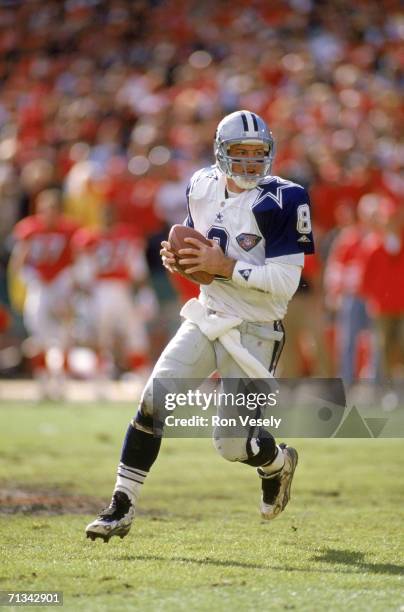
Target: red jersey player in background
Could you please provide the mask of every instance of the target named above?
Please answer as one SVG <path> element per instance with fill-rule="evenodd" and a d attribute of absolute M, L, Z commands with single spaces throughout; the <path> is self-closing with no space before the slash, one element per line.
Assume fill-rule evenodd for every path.
<path fill-rule="evenodd" d="M 78 226 L 61 214 L 61 195 L 58 189 L 46 189 L 36 197 L 36 214 L 27 217 L 16 224 L 13 234 L 16 241 L 11 258 L 11 273 L 21 276 L 26 286 L 26 296 L 24 304 L 24 324 L 30 337 L 26 345 L 26 355 L 30 358 L 34 375 L 41 383 L 41 392 L 45 397 L 58 394 L 61 388 L 59 379 L 63 373 L 66 353 L 70 339 L 72 280 L 72 237 Z"/>
<path fill-rule="evenodd" d="M 122 368 L 141 376 L 147 375 L 150 367 L 149 344 L 145 323 L 156 315 L 157 302 L 153 291 L 147 285 L 148 269 L 144 254 L 143 242 L 137 237 L 132 228 L 115 222 L 115 210 L 110 206 L 105 206 L 102 213 L 102 226 L 99 230 L 91 229 L 79 229 L 74 238 L 77 275 L 81 282 L 91 287 L 91 304 L 89 311 L 95 330 L 95 345 L 99 358 L 99 373 L 104 377 L 112 375 L 112 367 L 118 360 Z M 137 295 L 133 295 L 133 288 L 137 288 Z"/>
<path fill-rule="evenodd" d="M 380 373 L 382 381 L 402 378 L 404 371 L 404 225 L 404 208 L 388 198 L 383 198 L 379 205 L 377 213 L 381 231 L 380 239 L 374 242 L 365 260 L 361 288 L 363 294 L 367 300 L 368 310 L 374 321 L 377 341 L 377 347 L 380 358 Z"/>
<path fill-rule="evenodd" d="M 377 355 L 372 354 L 371 342 L 372 324 L 361 289 L 364 268 L 370 249 L 379 242 L 379 231 L 378 210 L 382 197 L 375 193 L 370 193 L 363 196 L 358 203 L 357 212 L 357 221 L 342 229 L 332 246 L 325 270 L 324 281 L 327 307 L 332 311 L 336 312 L 339 343 L 337 348 L 339 369 L 338 373 L 349 387 L 360 378 L 374 378 L 376 371 Z M 366 343 L 367 360 L 362 371 L 358 371 L 358 352 L 361 338 Z"/>

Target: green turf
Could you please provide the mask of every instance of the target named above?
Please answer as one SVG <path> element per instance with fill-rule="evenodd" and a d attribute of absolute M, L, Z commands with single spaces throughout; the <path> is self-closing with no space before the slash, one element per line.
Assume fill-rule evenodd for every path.
<path fill-rule="evenodd" d="M 404 443 L 400 440 L 296 440 L 301 455 L 293 490 L 293 499 L 284 514 L 271 524 L 261 521 L 258 514 L 259 482 L 251 467 L 227 463 L 216 454 L 209 440 L 169 440 L 165 441 L 161 454 L 145 487 L 136 523 L 126 540 L 114 539 L 107 545 L 84 539 L 83 529 L 93 515 L 67 514 L 60 516 L 21 514 L 0 514 L 0 589 L 63 590 L 65 610 L 217 611 L 272 610 L 404 610 L 404 570 L 403 503 Z M 107 500 L 110 495 L 123 433 L 133 409 L 129 406 L 47 405 L 33 407 L 17 403 L 0 406 L 0 489 L 54 490 L 73 495 L 86 495 Z"/>

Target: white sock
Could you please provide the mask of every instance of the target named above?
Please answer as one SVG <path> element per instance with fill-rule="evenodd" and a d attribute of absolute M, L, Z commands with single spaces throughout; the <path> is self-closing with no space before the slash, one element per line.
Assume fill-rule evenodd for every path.
<path fill-rule="evenodd" d="M 141 488 L 148 473 L 149 472 L 135 468 L 126 465 L 121 462 L 118 467 L 116 483 L 114 491 L 120 491 L 125 493 L 131 501 L 134 506 L 139 498 Z"/>
<path fill-rule="evenodd" d="M 275 458 L 272 462 L 260 466 L 260 470 L 264 472 L 269 475 L 274 474 L 280 472 L 284 465 L 284 455 L 281 448 L 277 444 L 277 454 Z"/>

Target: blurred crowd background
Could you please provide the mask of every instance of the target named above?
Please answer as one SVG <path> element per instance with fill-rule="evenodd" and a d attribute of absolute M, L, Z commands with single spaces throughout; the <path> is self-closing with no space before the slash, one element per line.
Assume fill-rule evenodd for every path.
<path fill-rule="evenodd" d="M 212 145 L 216 125 L 225 114 L 244 107 L 261 115 L 272 129 L 277 147 L 273 173 L 305 185 L 311 194 L 317 255 L 307 258 L 303 280 L 286 319 L 287 344 L 278 374 L 285 376 L 342 376 L 348 386 L 361 378 L 404 379 L 404 247 L 402 106 L 404 15 L 397 0 L 109 0 L 1 0 L 0 5 L 0 363 L 1 376 L 41 376 L 49 370 L 78 377 L 135 375 L 146 372 L 178 324 L 178 303 L 197 293 L 197 287 L 167 276 L 160 263 L 159 248 L 171 225 L 184 220 L 186 184 L 194 170 L 214 162 Z M 49 240 L 55 232 L 63 236 L 64 244 Z M 66 281 L 71 265 L 76 269 Z"/>

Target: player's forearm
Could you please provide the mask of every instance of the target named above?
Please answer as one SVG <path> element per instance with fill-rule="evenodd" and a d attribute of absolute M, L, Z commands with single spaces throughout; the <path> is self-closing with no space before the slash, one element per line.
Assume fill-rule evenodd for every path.
<path fill-rule="evenodd" d="M 302 270 L 301 266 L 289 264 L 271 262 L 261 266 L 253 265 L 240 261 L 236 261 L 232 275 L 232 280 L 238 285 L 247 288 L 254 289 L 291 299 L 298 287 Z"/>
<path fill-rule="evenodd" d="M 221 263 L 221 266 L 219 272 L 217 272 L 218 275 L 229 279 L 232 277 L 234 268 L 236 263 L 237 263 L 236 260 L 229 257 L 224 257 Z"/>

